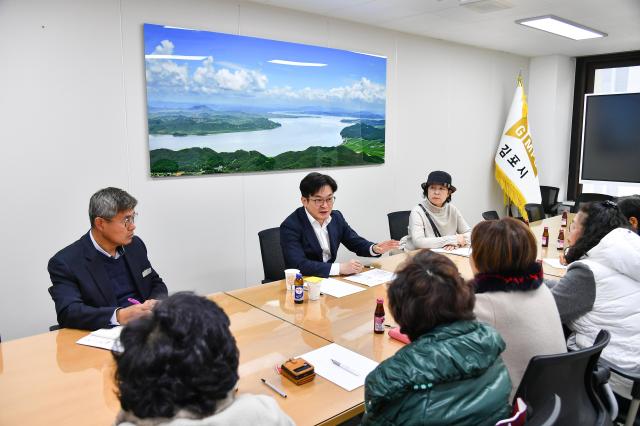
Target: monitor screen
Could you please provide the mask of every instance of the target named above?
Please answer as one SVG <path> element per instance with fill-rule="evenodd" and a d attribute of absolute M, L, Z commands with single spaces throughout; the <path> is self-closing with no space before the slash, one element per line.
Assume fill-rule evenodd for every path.
<path fill-rule="evenodd" d="M 621 93 L 623 94 L 586 95 L 583 129 L 582 150 L 581 181 L 593 181 L 640 182 L 640 93 Z"/>

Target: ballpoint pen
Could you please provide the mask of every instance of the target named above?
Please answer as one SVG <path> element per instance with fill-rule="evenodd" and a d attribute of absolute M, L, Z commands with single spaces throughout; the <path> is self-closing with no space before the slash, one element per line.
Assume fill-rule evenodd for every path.
<path fill-rule="evenodd" d="M 127 299 L 131 304 L 136 305 L 141 304 L 141 302 L 140 302 L 134 298 L 129 298 Z"/>
<path fill-rule="evenodd" d="M 266 380 L 265 378 L 261 378 L 261 381 L 267 386 L 284 398 L 287 398 L 287 394 L 271 383 Z"/>
<path fill-rule="evenodd" d="M 332 360 L 331 358 L 332 363 L 346 371 L 351 374 L 357 376 L 359 376 L 359 374 L 354 370 L 350 367 L 332 358 Z"/>

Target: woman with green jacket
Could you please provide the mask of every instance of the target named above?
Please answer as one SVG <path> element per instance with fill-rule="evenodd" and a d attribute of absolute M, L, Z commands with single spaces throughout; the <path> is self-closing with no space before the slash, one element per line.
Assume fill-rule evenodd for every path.
<path fill-rule="evenodd" d="M 509 398 L 511 384 L 508 373 L 500 357 L 506 346 L 498 333 L 488 325 L 475 321 L 473 311 L 475 299 L 473 288 L 463 280 L 453 262 L 445 256 L 423 250 L 401 268 L 388 290 L 389 307 L 402 333 L 409 335 L 411 342 L 381 364 L 367 376 L 365 384 L 365 413 L 362 425 L 493 425 L 499 420 L 509 416 Z"/>

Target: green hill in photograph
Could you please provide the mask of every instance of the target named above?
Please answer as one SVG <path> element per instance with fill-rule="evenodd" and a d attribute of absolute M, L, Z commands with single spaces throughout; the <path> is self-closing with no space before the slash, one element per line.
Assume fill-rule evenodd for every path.
<path fill-rule="evenodd" d="M 345 128 L 340 133 L 343 140 L 342 146 L 348 148 L 357 153 L 366 155 L 384 160 L 385 146 L 385 131 L 384 122 L 379 126 L 373 126 L 368 124 L 363 120 Z"/>
<path fill-rule="evenodd" d="M 384 162 L 383 157 L 359 153 L 343 145 L 335 147 L 310 147 L 302 151 L 289 151 L 273 157 L 268 157 L 256 151 L 250 151 L 238 150 L 234 152 L 220 153 L 208 148 L 189 148 L 176 151 L 165 149 L 150 150 L 151 175 L 155 177 L 185 175 L 199 175 L 221 173 L 231 173 L 328 167 L 355 165 L 380 164 Z"/>
<path fill-rule="evenodd" d="M 372 126 L 362 122 L 357 123 L 352 125 L 344 128 L 340 133 L 340 134 L 343 139 L 354 138 L 361 138 L 367 140 L 379 140 L 384 142 L 385 136 L 385 131 L 384 127 L 381 128 Z"/>
<path fill-rule="evenodd" d="M 236 113 L 230 112 L 218 113 L 204 109 L 155 112 L 150 113 L 148 119 L 149 135 L 168 135 L 179 136 L 196 135 L 200 136 L 209 134 L 252 131 L 259 130 L 267 130 L 281 127 L 280 123 L 275 122 L 264 116 L 245 113 Z"/>

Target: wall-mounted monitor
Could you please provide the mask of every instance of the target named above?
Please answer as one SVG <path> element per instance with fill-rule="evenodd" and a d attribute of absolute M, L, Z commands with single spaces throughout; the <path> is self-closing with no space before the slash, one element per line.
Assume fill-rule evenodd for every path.
<path fill-rule="evenodd" d="M 585 97 L 582 145 L 582 154 L 580 182 L 607 181 L 640 183 L 640 93 L 619 93 L 617 94 L 592 94 Z"/>

